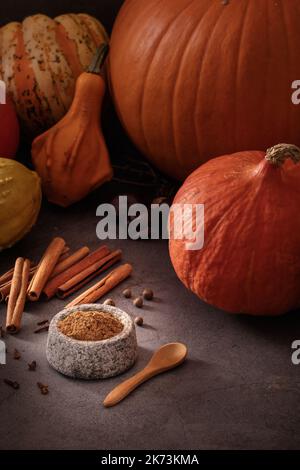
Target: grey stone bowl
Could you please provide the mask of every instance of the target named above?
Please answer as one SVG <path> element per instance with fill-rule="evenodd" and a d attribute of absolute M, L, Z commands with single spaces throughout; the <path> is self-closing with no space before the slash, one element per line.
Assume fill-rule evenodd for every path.
<path fill-rule="evenodd" d="M 49 364 L 55 369 L 61 373 L 69 377 L 89 380 L 102 379 L 115 376 L 127 370 L 134 364 L 137 357 L 137 343 L 135 325 L 133 321 L 129 315 L 118 308 L 100 304 L 87 304 L 79 306 L 67 308 L 56 315 L 52 320 L 50 324 L 48 336 L 46 354 Z M 82 311 L 100 311 L 109 313 L 116 317 L 124 326 L 121 333 L 109 339 L 100 341 L 84 341 L 76 340 L 67 336 L 60 332 L 57 325 L 59 321 L 63 319 L 71 313 L 79 310 Z"/>

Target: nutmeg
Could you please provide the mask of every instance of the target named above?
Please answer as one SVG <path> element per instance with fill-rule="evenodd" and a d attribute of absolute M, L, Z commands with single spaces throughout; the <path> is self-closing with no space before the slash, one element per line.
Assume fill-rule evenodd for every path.
<path fill-rule="evenodd" d="M 113 306 L 115 306 L 116 305 L 113 299 L 109 298 L 110 299 L 106 299 L 104 302 L 104 305 Z"/>
<path fill-rule="evenodd" d="M 127 288 L 128 289 L 123 290 L 123 296 L 126 298 L 130 298 L 132 297 L 132 293 L 131 289 Z"/>
<path fill-rule="evenodd" d="M 143 307 L 143 299 L 140 295 L 139 297 L 135 298 L 133 302 L 133 304 L 136 306 L 134 307 L 141 308 Z"/>
<path fill-rule="evenodd" d="M 139 326 L 142 326 L 144 322 L 143 317 L 139 316 L 135 318 L 135 324 Z"/>
<path fill-rule="evenodd" d="M 154 295 L 153 291 L 151 289 L 147 288 L 143 290 L 143 295 L 144 299 L 149 300 L 149 301 L 153 299 Z"/>

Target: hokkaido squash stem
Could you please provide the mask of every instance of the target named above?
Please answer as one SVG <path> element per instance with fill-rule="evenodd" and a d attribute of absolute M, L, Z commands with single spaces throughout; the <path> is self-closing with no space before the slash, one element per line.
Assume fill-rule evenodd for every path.
<path fill-rule="evenodd" d="M 97 49 L 94 57 L 90 65 L 87 70 L 88 73 L 100 74 L 103 65 L 107 57 L 109 50 L 109 45 L 106 43 L 102 43 Z"/>
<path fill-rule="evenodd" d="M 283 165 L 285 161 L 289 158 L 296 164 L 300 162 L 300 148 L 295 145 L 289 144 L 279 144 L 275 146 L 268 149 L 266 153 L 266 157 L 265 157 L 267 161 L 274 165 L 279 166 Z"/>

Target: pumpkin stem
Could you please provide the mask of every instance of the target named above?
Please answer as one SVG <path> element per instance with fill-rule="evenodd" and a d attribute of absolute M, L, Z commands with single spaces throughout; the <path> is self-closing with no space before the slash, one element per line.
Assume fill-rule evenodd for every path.
<path fill-rule="evenodd" d="M 87 70 L 88 73 L 99 74 L 100 74 L 103 65 L 105 61 L 109 51 L 109 45 L 106 43 L 102 43 L 97 49 L 94 57 L 90 65 Z"/>
<path fill-rule="evenodd" d="M 277 166 L 281 166 L 289 157 L 296 164 L 300 162 L 300 148 L 295 145 L 289 144 L 279 144 L 272 147 L 267 150 L 265 159 L 272 164 Z"/>

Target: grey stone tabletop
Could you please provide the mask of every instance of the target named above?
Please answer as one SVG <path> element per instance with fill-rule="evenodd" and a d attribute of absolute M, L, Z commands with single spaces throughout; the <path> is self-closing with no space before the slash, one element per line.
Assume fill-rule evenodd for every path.
<path fill-rule="evenodd" d="M 205 304 L 185 289 L 176 276 L 169 260 L 167 242 L 133 241 L 109 241 L 109 247 L 123 249 L 123 259 L 133 264 L 133 276 L 108 295 L 114 298 L 118 307 L 128 312 L 134 318 L 137 314 L 144 316 L 144 327 L 137 327 L 138 359 L 133 368 L 119 377 L 89 382 L 68 378 L 58 373 L 47 364 L 46 351 L 47 333 L 33 334 L 38 322 L 51 318 L 65 307 L 65 301 L 57 299 L 27 305 L 21 332 L 16 336 L 4 338 L 7 348 L 7 364 L 0 366 L 0 449 L 287 449 L 300 449 L 300 367 L 291 363 L 291 343 L 300 337 L 300 314 L 295 312 L 279 318 L 255 318 L 229 315 Z M 99 244 L 96 235 L 96 208 L 104 199 L 105 187 L 82 202 L 65 211 L 45 203 L 37 224 L 31 233 L 12 249 L 0 253 L 0 273 L 10 268 L 18 255 L 25 255 L 37 261 L 53 236 L 63 236 L 73 250 L 85 244 L 94 250 Z M 70 11 L 79 12 L 83 10 L 100 18 L 109 32 L 123 0 L 103 0 L 99 2 L 84 0 L 14 0 L 0 4 L 0 24 L 21 19 L 30 14 L 41 12 L 53 16 Z M 190 354 L 185 364 L 144 384 L 116 407 L 105 409 L 102 404 L 105 397 L 115 386 L 145 366 L 154 351 L 162 344 L 179 340 L 187 344 Z M 145 287 L 153 288 L 156 300 L 146 303 L 141 313 L 120 294 L 127 285 L 137 294 Z M 107 117 L 102 121 L 114 147 L 123 151 L 122 139 Z M 6 378 L 20 382 L 20 389 L 15 391 L 2 382 Z M 49 395 L 42 395 L 37 386 L 37 381 L 49 386 Z M 5 305 L 0 304 L 0 325 L 5 323 Z M 27 363 L 37 362 L 36 371 L 29 371 Z M 15 348 L 22 354 L 19 360 L 12 358 Z"/>
<path fill-rule="evenodd" d="M 7 364 L 0 367 L 0 449 L 258 449 L 295 449 L 300 447 L 300 366 L 291 365 L 291 343 L 300 337 L 300 317 L 298 311 L 279 318 L 254 318 L 242 316 L 232 316 L 208 306 L 186 290 L 176 277 L 169 260 L 167 243 L 163 241 L 108 241 L 109 247 L 123 249 L 123 259 L 133 264 L 133 276 L 109 294 L 120 308 L 126 311 L 133 317 L 142 312 L 121 294 L 124 287 L 131 287 L 134 293 L 140 293 L 142 288 L 149 287 L 154 290 L 156 300 L 146 303 L 142 311 L 145 326 L 137 328 L 138 360 L 131 370 L 115 378 L 89 382 L 68 378 L 58 373 L 48 365 L 45 352 L 47 333 L 34 334 L 37 322 L 51 318 L 65 306 L 64 301 L 58 299 L 28 305 L 24 314 L 22 329 L 18 335 L 4 338 L 7 348 Z M 96 208 L 103 200 L 104 188 L 66 211 L 45 203 L 38 222 L 32 232 L 13 248 L 0 254 L 1 273 L 10 267 L 17 255 L 26 255 L 36 260 L 53 236 L 63 236 L 73 250 L 87 244 L 92 250 L 100 244 L 96 236 Z M 144 384 L 116 407 L 106 410 L 101 404 L 108 392 L 118 384 L 146 365 L 154 350 L 165 342 L 181 341 L 187 344 L 190 353 L 185 364 Z M 6 378 L 20 382 L 20 389 L 15 391 L 2 382 Z M 42 395 L 37 386 L 38 381 L 49 386 L 49 395 Z M 5 322 L 5 306 L 0 304 L 0 324 Z M 34 360 L 38 363 L 36 371 L 29 371 L 27 364 Z M 18 361 L 13 358 L 15 348 L 22 354 Z"/>

